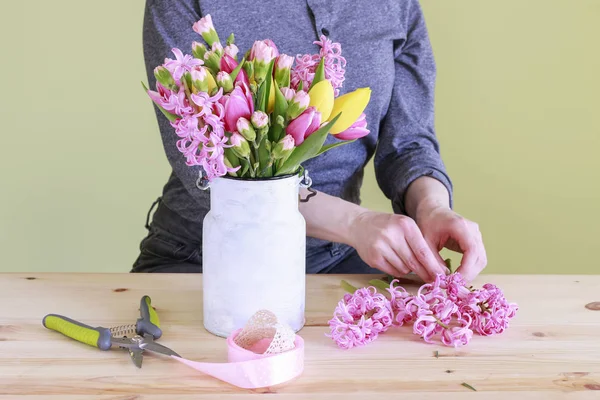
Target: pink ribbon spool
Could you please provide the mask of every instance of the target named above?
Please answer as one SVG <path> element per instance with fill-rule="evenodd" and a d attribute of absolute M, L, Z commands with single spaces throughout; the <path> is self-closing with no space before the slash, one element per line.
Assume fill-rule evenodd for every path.
<path fill-rule="evenodd" d="M 234 341 L 243 329 L 238 329 L 227 338 L 228 354 L 228 363 L 217 363 L 197 362 L 173 356 L 176 360 L 197 370 L 240 388 L 251 389 L 272 386 L 284 383 L 293 379 L 302 374 L 304 367 L 304 341 L 299 335 L 295 335 L 293 348 L 279 353 L 264 354 L 272 339 L 264 338 L 256 342 L 248 349 L 241 347 Z"/>

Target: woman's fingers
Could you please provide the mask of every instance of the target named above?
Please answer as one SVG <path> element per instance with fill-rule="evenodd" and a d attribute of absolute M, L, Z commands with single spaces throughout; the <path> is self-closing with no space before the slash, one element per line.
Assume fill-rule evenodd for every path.
<path fill-rule="evenodd" d="M 390 247 L 386 247 L 382 254 L 387 263 L 389 263 L 395 270 L 399 272 L 403 275 L 405 275 L 411 272 L 411 270 L 397 253 L 394 249 Z"/>
<path fill-rule="evenodd" d="M 441 257 L 437 258 L 435 257 L 434 253 L 426 241 L 417 225 L 412 220 L 408 220 L 409 222 L 405 223 L 404 229 L 406 241 L 410 249 L 410 252 L 413 257 L 411 261 L 415 262 L 427 271 L 433 280 L 437 274 L 446 274 L 447 269 Z"/>
<path fill-rule="evenodd" d="M 463 219 L 462 223 L 456 225 L 452 231 L 452 235 L 460 247 L 463 254 L 461 264 L 457 270 L 468 282 L 474 279 L 485 267 L 487 263 L 487 257 L 483 243 L 482 237 L 477 224 Z"/>

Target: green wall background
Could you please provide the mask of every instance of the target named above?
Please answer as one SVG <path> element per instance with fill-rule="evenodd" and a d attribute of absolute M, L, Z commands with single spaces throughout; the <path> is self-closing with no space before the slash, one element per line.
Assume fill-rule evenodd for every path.
<path fill-rule="evenodd" d="M 600 236 L 598 209 L 600 202 L 600 123 L 598 94 L 600 90 L 600 54 L 597 49 L 600 32 L 600 2 L 596 0 L 561 1 L 539 0 L 507 0 L 500 2 L 474 0 L 448 1 L 422 0 L 439 69 L 437 92 L 437 128 L 444 158 L 455 184 L 456 211 L 481 224 L 489 259 L 487 273 L 598 273 L 598 264 L 595 246 Z M 0 150 L 0 271 L 62 271 L 111 272 L 128 271 L 136 255 L 149 205 L 159 194 L 169 171 L 162 149 L 151 105 L 139 84 L 145 79 L 141 45 L 141 21 L 145 1 L 35 0 L 27 2 L 11 2 L 0 14 L 1 85 L 0 106 L 1 143 Z M 379 192 L 369 166 L 363 193 L 364 204 L 374 209 L 390 210 L 388 202 Z"/>

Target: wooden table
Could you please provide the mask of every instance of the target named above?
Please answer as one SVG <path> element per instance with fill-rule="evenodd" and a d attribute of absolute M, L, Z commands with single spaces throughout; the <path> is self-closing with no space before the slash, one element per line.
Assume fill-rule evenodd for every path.
<path fill-rule="evenodd" d="M 392 329 L 367 346 L 346 351 L 338 349 L 327 336 L 327 321 L 343 292 L 338 283 L 343 278 L 355 285 L 365 285 L 370 276 L 307 276 L 307 325 L 299 334 L 307 341 L 305 371 L 298 379 L 274 388 L 251 391 L 236 388 L 168 359 L 147 353 L 141 370 L 136 368 L 125 351 L 117 349 L 106 352 L 81 344 L 43 327 L 40 320 L 48 313 L 60 313 L 96 327 L 130 323 L 137 318 L 139 300 L 145 293 L 151 297 L 160 317 L 164 335 L 159 341 L 190 359 L 221 362 L 226 360 L 225 341 L 206 332 L 202 324 L 201 275 L 63 274 L 2 274 L 0 280 L 0 400 L 15 398 L 57 400 L 88 399 L 213 399 L 220 395 L 227 399 L 255 398 L 259 391 L 269 398 L 302 399 L 384 399 L 388 398 L 439 399 L 600 399 L 600 276 L 482 276 L 474 285 L 493 282 L 503 289 L 508 299 L 519 304 L 520 309 L 509 330 L 496 337 L 475 336 L 466 348 L 456 349 L 423 343 L 408 327 Z M 477 392 L 462 386 L 463 381 L 473 386 Z"/>

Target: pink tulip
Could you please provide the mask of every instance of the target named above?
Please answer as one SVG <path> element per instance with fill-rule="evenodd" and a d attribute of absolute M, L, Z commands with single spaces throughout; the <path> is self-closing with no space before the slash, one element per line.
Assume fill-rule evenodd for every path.
<path fill-rule="evenodd" d="M 309 136 L 319 128 L 321 120 L 321 113 L 317 111 L 314 107 L 308 107 L 302 114 L 288 124 L 285 132 L 294 138 L 295 145 L 298 146 Z"/>
<path fill-rule="evenodd" d="M 230 74 L 232 73 L 234 69 L 238 66 L 238 62 L 234 58 L 227 54 L 224 54 L 221 58 L 220 65 L 220 69 Z M 236 77 L 234 83 L 242 82 L 248 86 L 249 86 L 249 80 L 246 71 L 242 68 Z"/>
<path fill-rule="evenodd" d="M 238 84 L 230 94 L 225 106 L 225 130 L 229 132 L 236 132 L 236 124 L 239 118 L 242 117 L 249 119 L 254 111 L 254 106 L 251 92 L 247 85 L 243 84 Z"/>
<path fill-rule="evenodd" d="M 366 136 L 371 132 L 366 128 L 367 126 L 366 117 L 364 113 L 357 119 L 358 120 L 346 130 L 335 135 L 336 138 L 343 140 L 354 140 Z"/>

